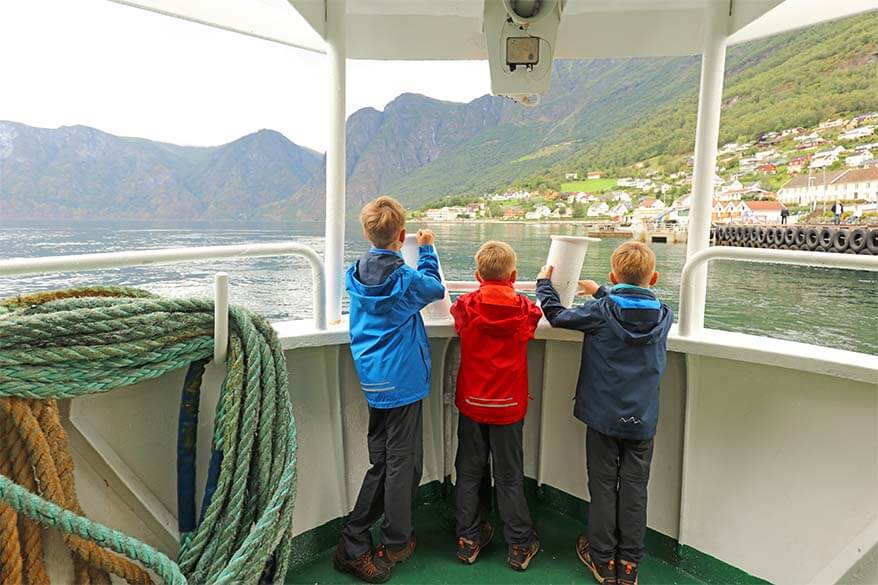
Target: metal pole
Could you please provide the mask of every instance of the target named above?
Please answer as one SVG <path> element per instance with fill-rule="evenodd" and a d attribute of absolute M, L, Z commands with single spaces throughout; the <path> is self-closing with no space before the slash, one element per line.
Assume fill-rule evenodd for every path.
<path fill-rule="evenodd" d="M 709 247 L 711 212 L 715 173 L 727 39 L 728 2 L 716 1 L 708 4 L 706 11 L 705 35 L 697 119 L 692 202 L 690 209 L 690 218 L 687 247 L 687 258 Z M 706 284 L 706 270 L 702 267 L 695 276 L 695 286 L 689 291 L 681 290 L 681 295 L 693 294 L 686 306 L 689 313 L 687 317 L 697 330 L 703 327 Z"/>
<path fill-rule="evenodd" d="M 345 233 L 346 163 L 346 41 L 345 34 L 346 0 L 326 0 L 326 33 L 329 80 L 329 138 L 326 156 L 326 209 L 325 232 L 325 264 L 327 280 L 326 308 L 329 322 L 334 323 L 341 321 L 341 305 L 343 286 L 343 260 Z"/>
<path fill-rule="evenodd" d="M 215 302 L 214 325 L 214 362 L 218 364 L 225 363 L 228 349 L 229 327 L 229 275 L 223 271 L 215 275 Z"/>

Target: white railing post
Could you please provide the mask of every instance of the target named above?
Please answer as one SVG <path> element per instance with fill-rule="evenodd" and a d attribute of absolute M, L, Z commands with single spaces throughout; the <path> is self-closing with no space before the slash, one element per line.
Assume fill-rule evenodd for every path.
<path fill-rule="evenodd" d="M 296 243 L 267 243 L 260 244 L 161 249 L 43 257 L 0 260 L 0 278 L 5 277 L 60 273 L 71 273 L 94 270 L 179 263 L 212 259 L 235 259 L 280 256 L 300 256 L 305 258 L 311 266 L 314 304 L 313 308 L 315 327 L 319 330 L 325 330 L 327 325 L 326 306 L 326 278 L 322 259 L 311 247 Z"/>
<path fill-rule="evenodd" d="M 340 321 L 344 271 L 343 263 L 344 257 L 346 190 L 346 41 L 345 34 L 346 0 L 325 0 L 326 32 L 329 86 L 328 141 L 326 156 L 326 208 L 325 231 L 325 262 L 327 282 L 326 305 L 329 321 L 335 323 Z"/>
<path fill-rule="evenodd" d="M 680 315 L 678 326 L 678 334 L 683 337 L 696 333 L 702 328 L 691 320 L 691 311 L 688 304 L 693 302 L 694 297 L 692 293 L 698 285 L 697 279 L 701 273 L 707 274 L 708 261 L 720 259 L 762 263 L 774 263 L 792 265 L 811 266 L 866 271 L 878 271 L 878 256 L 859 254 L 835 254 L 826 252 L 728 247 L 724 246 L 707 248 L 689 257 L 681 272 L 680 279 L 681 284 Z"/>
<path fill-rule="evenodd" d="M 694 167 L 687 249 L 687 258 L 707 248 L 709 244 L 712 204 L 720 119 L 726 49 L 728 35 L 729 1 L 715 0 L 706 5 L 705 32 L 696 133 Z M 702 270 L 695 276 L 693 289 L 689 291 L 681 291 L 681 307 L 683 295 L 692 295 L 691 301 L 685 304 L 689 313 L 687 317 L 696 329 L 703 326 L 706 291 L 706 272 Z"/>
<path fill-rule="evenodd" d="M 227 273 L 223 272 L 218 272 L 214 278 L 214 299 L 215 303 L 214 320 L 214 362 L 218 364 L 224 364 L 227 356 L 229 333 L 229 277 Z"/>

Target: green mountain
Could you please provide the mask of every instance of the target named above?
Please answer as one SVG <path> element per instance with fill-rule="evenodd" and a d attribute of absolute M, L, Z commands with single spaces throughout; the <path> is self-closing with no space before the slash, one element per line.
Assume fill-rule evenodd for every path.
<path fill-rule="evenodd" d="M 485 96 L 467 104 L 450 104 L 420 96 L 402 95 L 381 112 L 370 109 L 353 114 L 348 123 L 348 205 L 353 209 L 378 194 L 387 192 L 414 208 L 447 195 L 475 194 L 517 186 L 556 185 L 565 172 L 592 169 L 611 171 L 625 165 L 659 155 L 678 155 L 693 150 L 700 64 L 700 56 L 676 58 L 610 59 L 556 62 L 550 90 L 537 108 L 526 108 L 501 98 Z M 878 110 L 878 73 L 876 67 L 878 11 L 731 47 L 728 53 L 721 139 L 754 138 L 764 132 L 794 126 L 809 126 L 840 112 Z M 322 172 L 289 200 L 274 206 L 271 213 L 290 218 L 312 217 L 323 212 L 324 185 Z"/>
<path fill-rule="evenodd" d="M 763 133 L 793 127 L 811 127 L 840 113 L 878 111 L 878 11 L 732 47 L 728 50 L 719 144 L 733 141 L 744 142 L 757 138 Z M 658 107 L 596 140 L 582 143 L 576 154 L 550 169 L 550 175 L 558 176 L 567 168 L 608 170 L 655 157 L 684 154 L 693 151 L 697 104 L 697 85 L 693 85 L 679 100 Z"/>
<path fill-rule="evenodd" d="M 563 61 L 555 63 L 551 88 L 538 107 L 528 108 L 499 97 L 485 96 L 464 104 L 445 102 L 414 94 L 402 94 L 380 111 L 368 107 L 351 115 L 347 122 L 347 200 L 350 210 L 381 193 L 396 196 L 412 209 L 447 195 L 476 194 L 517 186 L 534 187 L 556 185 L 565 172 L 597 169 L 607 172 L 653 157 L 677 157 L 693 150 L 700 57 Z M 293 144 L 278 133 L 264 130 L 219 147 L 191 148 L 109 135 L 90 128 L 70 126 L 51 131 L 0 121 L 0 218 L 217 218 L 316 219 L 324 215 L 325 163 L 318 154 Z M 878 11 L 733 47 L 728 51 L 721 140 L 753 139 L 763 132 L 794 126 L 810 126 L 837 113 L 878 111 Z"/>
<path fill-rule="evenodd" d="M 277 132 L 262 130 L 225 145 L 207 148 L 183 147 L 140 139 L 118 137 L 84 126 L 42 129 L 12 122 L 0 122 L 0 219 L 84 219 L 107 218 L 132 219 L 193 219 L 251 217 L 255 210 L 276 201 L 288 198 L 310 178 L 322 162 L 319 154 L 294 144 Z"/>

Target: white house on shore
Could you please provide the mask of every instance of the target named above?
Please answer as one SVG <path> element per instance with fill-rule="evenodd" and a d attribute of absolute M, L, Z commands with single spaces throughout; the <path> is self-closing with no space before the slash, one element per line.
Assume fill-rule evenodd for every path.
<path fill-rule="evenodd" d="M 780 223 L 781 219 L 781 213 L 785 206 L 780 202 L 776 200 L 770 200 L 758 201 L 754 200 L 752 201 L 740 201 L 739 205 L 741 220 L 746 223 Z"/>
<path fill-rule="evenodd" d="M 811 160 L 810 168 L 815 169 L 829 167 L 837 161 L 841 153 L 845 152 L 845 148 L 841 146 L 838 146 L 832 149 L 822 151 L 815 153 Z"/>
<path fill-rule="evenodd" d="M 591 205 L 586 213 L 588 217 L 605 217 L 610 215 L 610 209 L 609 205 L 605 202 L 602 202 Z"/>
<path fill-rule="evenodd" d="M 467 210 L 461 207 L 445 207 L 437 209 L 427 209 L 424 214 L 427 220 L 434 221 L 452 221 L 457 219 L 461 215 L 465 214 Z"/>
<path fill-rule="evenodd" d="M 811 175 L 798 175 L 786 183 L 778 192 L 778 199 L 788 205 L 806 205 L 817 202 L 833 202 L 837 200 L 865 200 L 870 203 L 878 201 L 878 167 L 869 167 L 865 168 L 851 168 L 843 170 L 822 172 Z"/>

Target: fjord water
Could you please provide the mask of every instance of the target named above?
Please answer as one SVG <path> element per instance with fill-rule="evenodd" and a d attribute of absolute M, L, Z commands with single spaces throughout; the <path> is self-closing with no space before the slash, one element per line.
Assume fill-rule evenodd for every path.
<path fill-rule="evenodd" d="M 820 268 L 717 261 L 710 266 L 706 318 L 707 327 L 755 334 L 878 355 L 878 276 L 872 273 Z M 231 274 L 231 300 L 276 320 L 311 316 L 311 279 L 309 265 L 300 258 L 259 258 L 255 259 L 213 261 L 0 280 L 0 298 L 44 290 L 98 284 L 140 287 L 165 296 L 211 296 L 213 274 L 219 270 Z M 322 223 L 302 223 L 293 225 L 241 223 L 187 224 L 113 222 L 91 223 L 54 223 L 0 224 L 0 258 L 27 257 L 158 248 L 297 241 L 323 252 Z M 426 224 L 436 233 L 439 257 L 448 280 L 473 280 L 473 255 L 482 241 L 499 238 L 516 247 L 520 280 L 533 280 L 548 252 L 550 234 L 584 235 L 581 227 L 562 224 Z M 679 293 L 679 272 L 685 260 L 685 245 L 654 244 L 661 277 L 655 291 L 676 311 Z M 582 277 L 606 282 L 611 251 L 624 240 L 611 238 L 590 245 Z M 357 225 L 349 225 L 345 250 L 346 264 L 367 249 Z M 423 226 L 415 221 L 408 227 L 413 230 Z"/>

